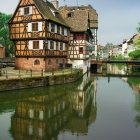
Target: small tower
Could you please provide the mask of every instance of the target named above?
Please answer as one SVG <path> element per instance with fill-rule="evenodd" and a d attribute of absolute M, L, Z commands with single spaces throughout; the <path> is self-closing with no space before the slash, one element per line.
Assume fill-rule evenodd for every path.
<path fill-rule="evenodd" d="M 58 0 L 51 0 L 51 2 L 54 6 L 57 10 L 59 8 L 59 4 Z"/>

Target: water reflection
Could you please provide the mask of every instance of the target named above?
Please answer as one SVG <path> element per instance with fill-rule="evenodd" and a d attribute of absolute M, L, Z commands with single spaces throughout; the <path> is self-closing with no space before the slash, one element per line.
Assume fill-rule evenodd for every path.
<path fill-rule="evenodd" d="M 96 120 L 96 110 L 97 112 L 96 103 L 96 81 L 91 81 L 90 78 L 85 75 L 83 78 L 83 80 L 78 82 L 71 85 L 70 86 L 66 85 L 62 87 L 57 86 L 54 88 L 49 88 L 45 90 L 45 94 L 27 98 L 21 101 L 17 101 L 15 112 L 11 118 L 11 133 L 14 139 L 19 140 L 41 140 L 39 139 L 49 140 L 53 139 L 53 140 L 57 139 L 58 135 L 61 131 L 67 131 L 80 135 L 87 134 L 88 132 L 88 126 Z"/>
<path fill-rule="evenodd" d="M 131 88 L 132 89 L 135 96 L 135 99 L 134 108 L 137 112 L 137 114 L 135 118 L 136 126 L 139 126 L 140 128 L 140 78 L 138 77 L 131 77 L 127 76 L 129 77 L 121 78 L 124 82 L 128 83 L 128 84 Z M 121 65 L 108 65 L 108 68 L 107 69 L 108 73 L 115 74 L 129 74 L 129 75 L 133 73 L 131 72 L 127 73 L 127 66 L 125 65 L 119 64 Z M 108 82 L 110 82 L 110 77 L 108 77 Z"/>
<path fill-rule="evenodd" d="M 134 108 L 137 112 L 137 116 L 135 118 L 136 126 L 139 126 L 140 128 L 140 79 L 138 78 L 127 78 L 127 82 L 132 89 L 133 89 L 135 96 L 135 101 Z"/>

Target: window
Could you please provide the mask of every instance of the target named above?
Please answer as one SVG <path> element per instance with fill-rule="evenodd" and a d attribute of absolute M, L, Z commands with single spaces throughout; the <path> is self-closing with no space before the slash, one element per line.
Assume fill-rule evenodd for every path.
<path fill-rule="evenodd" d="M 32 31 L 38 31 L 38 23 L 32 23 Z"/>
<path fill-rule="evenodd" d="M 57 25 L 57 33 L 60 34 L 60 27 L 61 26 Z"/>
<path fill-rule="evenodd" d="M 62 35 L 64 35 L 64 27 L 62 27 Z"/>
<path fill-rule="evenodd" d="M 79 49 L 79 53 L 82 54 L 83 54 L 83 47 L 80 47 Z"/>
<path fill-rule="evenodd" d="M 39 41 L 33 41 L 33 49 L 39 49 Z"/>
<path fill-rule="evenodd" d="M 38 59 L 34 61 L 34 65 L 40 65 L 40 61 Z"/>
<path fill-rule="evenodd" d="M 51 23 L 51 32 L 55 32 L 55 24 Z"/>
<path fill-rule="evenodd" d="M 50 41 L 50 49 L 53 50 L 54 50 L 54 41 Z"/>
<path fill-rule="evenodd" d="M 29 7 L 25 7 L 24 10 L 24 15 L 29 15 L 30 11 L 30 8 Z"/>
<path fill-rule="evenodd" d="M 56 42 L 56 50 L 59 50 L 59 44 L 60 43 Z"/>
<path fill-rule="evenodd" d="M 73 13 L 71 12 L 67 14 L 68 19 L 69 18 L 73 17 Z"/>
<path fill-rule="evenodd" d="M 63 43 L 61 41 L 60 46 L 60 50 L 63 50 Z"/>
<path fill-rule="evenodd" d="M 56 12 L 54 13 L 56 18 L 59 18 L 59 14 L 60 13 Z"/>

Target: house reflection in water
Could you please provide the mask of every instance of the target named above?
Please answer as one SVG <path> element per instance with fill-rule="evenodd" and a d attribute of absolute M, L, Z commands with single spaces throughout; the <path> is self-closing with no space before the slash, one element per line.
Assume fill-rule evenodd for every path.
<path fill-rule="evenodd" d="M 91 81 L 86 76 L 82 78 L 84 79 L 78 83 L 74 83 L 70 85 L 61 86 L 61 90 L 57 89 L 56 91 L 57 86 L 48 91 L 43 91 L 47 93 L 45 95 L 35 96 L 21 101 L 17 103 L 15 112 L 11 119 L 11 132 L 14 139 L 19 140 L 46 140 L 57 139 L 58 135 L 60 131 L 69 131 L 73 133 L 79 134 L 86 134 L 88 131 L 88 125 L 95 122 L 96 118 L 96 81 Z"/>

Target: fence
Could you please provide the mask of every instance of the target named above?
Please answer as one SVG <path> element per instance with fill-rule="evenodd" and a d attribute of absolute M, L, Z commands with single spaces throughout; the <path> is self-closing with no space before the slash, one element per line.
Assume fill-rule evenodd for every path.
<path fill-rule="evenodd" d="M 53 70 L 50 72 L 46 72 L 42 70 L 40 71 L 25 70 L 21 70 L 7 69 L 0 69 L 0 80 L 7 79 L 13 79 L 11 78 L 15 79 L 18 78 L 22 78 L 37 77 L 43 77 L 48 76 L 63 75 L 72 74 L 73 72 L 77 70 L 78 69 L 74 69 L 71 68 L 67 69 L 63 69 L 55 71 Z"/>

